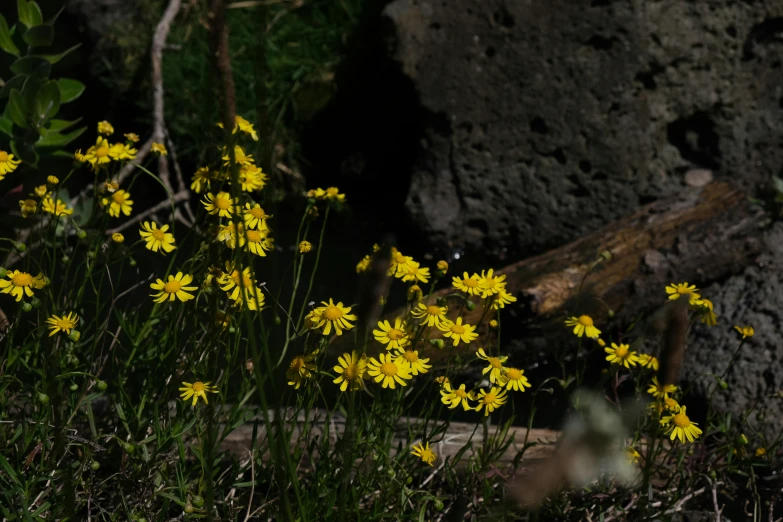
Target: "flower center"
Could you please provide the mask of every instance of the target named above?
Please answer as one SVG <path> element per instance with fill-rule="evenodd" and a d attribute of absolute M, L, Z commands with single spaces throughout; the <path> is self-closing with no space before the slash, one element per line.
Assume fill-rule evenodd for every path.
<path fill-rule="evenodd" d="M 621 344 L 615 351 L 616 356 L 620 358 L 624 358 L 628 355 L 629 349 L 628 345 L 622 344 Z"/>
<path fill-rule="evenodd" d="M 458 389 L 454 391 L 454 392 L 456 396 L 462 399 L 467 398 L 467 393 L 465 390 L 461 389 Z"/>
<path fill-rule="evenodd" d="M 454 333 L 459 334 L 463 334 L 465 330 L 464 326 L 455 324 L 451 326 L 451 331 Z"/>
<path fill-rule="evenodd" d="M 398 371 L 397 367 L 394 363 L 386 362 L 381 365 L 380 370 L 384 375 L 389 376 L 393 376 L 397 375 Z"/>
<path fill-rule="evenodd" d="M 267 217 L 264 210 L 260 207 L 256 207 L 251 209 L 250 208 L 249 214 L 253 217 L 257 219 L 264 219 Z"/>
<path fill-rule="evenodd" d="M 196 393 L 200 393 L 205 391 L 205 387 L 203 383 L 200 381 L 198 381 L 192 384 L 192 390 Z"/>
<path fill-rule="evenodd" d="M 57 327 L 62 330 L 72 328 L 73 326 L 72 322 L 68 320 L 63 318 L 64 319 L 59 319 L 56 323 Z"/>
<path fill-rule="evenodd" d="M 164 284 L 164 292 L 169 293 L 175 293 L 180 291 L 181 287 L 181 283 L 175 280 L 171 280 Z"/>
<path fill-rule="evenodd" d="M 439 307 L 435 305 L 431 305 L 427 307 L 427 312 L 429 315 L 438 316 L 441 314 L 440 307 Z"/>
<path fill-rule="evenodd" d="M 339 319 L 343 316 L 343 312 L 335 305 L 330 305 L 325 308 L 324 315 L 328 321 L 335 321 Z"/>
<path fill-rule="evenodd" d="M 492 357 L 488 359 L 489 364 L 495 368 L 499 368 L 498 369 L 502 368 L 502 364 L 499 359 L 500 358 Z"/>
<path fill-rule="evenodd" d="M 299 371 L 304 365 L 304 361 L 303 357 L 299 356 L 295 356 L 292 360 L 290 364 L 290 369 L 295 371 Z"/>
<path fill-rule="evenodd" d="M 106 157 L 109 153 L 109 148 L 105 146 L 101 146 L 94 153 L 96 157 L 101 158 Z"/>
<path fill-rule="evenodd" d="M 478 281 L 476 281 L 473 277 L 469 277 L 462 282 L 465 286 L 473 288 L 478 286 Z"/>
<path fill-rule="evenodd" d="M 390 340 L 396 341 L 404 337 L 404 332 L 400 330 L 393 328 L 388 332 L 388 336 Z"/>
<path fill-rule="evenodd" d="M 359 374 L 358 366 L 354 364 L 350 364 L 345 368 L 344 373 L 345 377 L 349 379 L 354 379 L 358 378 Z"/>
<path fill-rule="evenodd" d="M 32 275 L 21 272 L 17 272 L 12 278 L 12 282 L 15 286 L 22 287 L 26 287 L 31 285 L 33 281 Z"/>
<path fill-rule="evenodd" d="M 412 351 L 406 351 L 403 353 L 403 357 L 408 363 L 413 363 L 418 361 L 418 356 L 416 352 Z"/>
<path fill-rule="evenodd" d="M 248 241 L 255 243 L 257 243 L 261 241 L 262 237 L 261 232 L 260 232 L 256 230 L 249 230 L 246 232 Z"/>
<path fill-rule="evenodd" d="M 676 426 L 680 428 L 684 428 L 690 425 L 690 421 L 687 415 L 680 413 L 673 417 L 673 421 Z"/>
<path fill-rule="evenodd" d="M 226 197 L 217 196 L 215 202 L 215 206 L 220 209 L 223 210 L 228 209 L 230 205 L 230 200 Z"/>
<path fill-rule="evenodd" d="M 121 192 L 115 192 L 112 196 L 113 201 L 116 203 L 120 204 L 124 203 L 125 199 L 125 194 Z"/>
<path fill-rule="evenodd" d="M 4 151 L 0 151 L 0 162 L 4 162 L 8 160 L 8 153 Z"/>
<path fill-rule="evenodd" d="M 691 292 L 687 286 L 682 285 L 678 285 L 677 289 L 677 293 L 681 295 L 684 295 L 692 293 Z"/>
<path fill-rule="evenodd" d="M 163 241 L 165 237 L 164 232 L 159 229 L 155 229 L 151 231 L 151 234 L 155 239 L 159 241 Z"/>
<path fill-rule="evenodd" d="M 484 405 L 485 404 L 490 404 L 494 402 L 497 396 L 493 393 L 487 393 L 483 398 Z"/>
<path fill-rule="evenodd" d="M 522 371 L 519 371 L 521 370 L 514 368 L 512 368 L 507 371 L 507 377 L 511 380 L 519 380 L 522 376 Z"/>
<path fill-rule="evenodd" d="M 578 318 L 578 323 L 584 326 L 593 326 L 593 322 L 592 318 L 586 315 L 583 315 Z"/>
<path fill-rule="evenodd" d="M 332 196 L 332 197 L 337 196 L 339 191 L 338 188 L 334 187 L 328 187 L 326 191 L 327 195 Z"/>

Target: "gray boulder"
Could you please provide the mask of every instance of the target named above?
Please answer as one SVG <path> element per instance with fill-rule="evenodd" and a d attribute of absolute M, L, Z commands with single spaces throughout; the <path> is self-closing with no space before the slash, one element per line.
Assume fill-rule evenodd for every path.
<path fill-rule="evenodd" d="M 424 129 L 424 139 L 416 157 L 406 207 L 415 224 L 439 247 L 464 247 L 498 253 L 506 248 L 508 257 L 517 258 L 563 244 L 637 209 L 640 205 L 671 194 L 705 175 L 685 177 L 693 169 L 712 171 L 716 179 L 728 178 L 752 188 L 768 180 L 783 164 L 783 87 L 779 80 L 783 55 L 783 2 L 708 0 L 702 2 L 607 0 L 481 0 L 395 0 L 383 12 L 392 27 L 390 53 L 416 89 L 423 111 L 440 116 L 437 124 Z"/>

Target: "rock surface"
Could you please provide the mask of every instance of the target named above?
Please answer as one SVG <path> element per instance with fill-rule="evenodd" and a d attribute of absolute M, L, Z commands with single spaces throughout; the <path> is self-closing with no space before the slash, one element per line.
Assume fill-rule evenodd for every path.
<path fill-rule="evenodd" d="M 635 210 L 640 205 L 673 193 L 686 185 L 685 174 L 693 169 L 710 169 L 717 179 L 731 179 L 753 188 L 779 171 L 783 161 L 783 89 L 780 79 L 783 50 L 783 3 L 727 0 L 633 2 L 629 0 L 554 0 L 550 2 L 494 0 L 395 0 L 383 12 L 392 25 L 391 54 L 415 89 L 423 112 L 442 116 L 423 129 L 423 139 L 415 158 L 406 207 L 414 222 L 435 245 L 496 252 L 506 248 L 510 258 L 524 257 L 564 243 Z"/>

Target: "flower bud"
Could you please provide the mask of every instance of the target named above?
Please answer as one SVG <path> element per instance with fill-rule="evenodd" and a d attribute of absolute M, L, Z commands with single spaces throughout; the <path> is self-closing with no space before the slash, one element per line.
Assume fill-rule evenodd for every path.
<path fill-rule="evenodd" d="M 611 309 L 609 309 L 608 308 L 607 315 L 609 318 L 613 318 L 615 315 L 615 311 Z"/>
<path fill-rule="evenodd" d="M 204 505 L 204 501 L 203 497 L 196 495 L 195 494 L 192 498 L 192 504 L 197 508 L 202 508 Z"/>
<path fill-rule="evenodd" d="M 131 258 L 129 262 L 129 264 L 132 268 L 133 267 L 137 266 L 137 261 L 133 258 Z"/>
<path fill-rule="evenodd" d="M 725 381 L 721 379 L 719 379 L 718 383 L 719 387 L 723 390 L 727 390 L 728 388 L 728 383 Z"/>
<path fill-rule="evenodd" d="M 254 369 L 254 363 L 252 359 L 248 359 L 246 362 L 245 366 L 247 371 L 251 373 Z"/>
<path fill-rule="evenodd" d="M 25 244 L 20 242 L 15 242 L 14 245 L 15 250 L 20 253 L 25 252 L 26 248 L 27 248 Z"/>
<path fill-rule="evenodd" d="M 422 289 L 417 285 L 413 285 L 408 288 L 407 293 L 407 297 L 408 301 L 418 301 L 422 299 L 423 295 Z"/>
<path fill-rule="evenodd" d="M 76 234 L 78 239 L 84 239 L 87 237 L 87 233 L 83 229 L 79 229 Z"/>
<path fill-rule="evenodd" d="M 67 263 L 70 261 L 70 257 L 66 254 L 64 254 L 61 259 L 61 260 L 63 263 Z"/>
<path fill-rule="evenodd" d="M 442 501 L 438 499 L 435 499 L 433 503 L 434 507 L 437 511 L 441 511 L 443 509 L 444 505 Z"/>
<path fill-rule="evenodd" d="M 710 470 L 709 473 L 709 477 L 714 480 L 717 479 L 717 472 L 716 474 L 715 470 Z"/>
<path fill-rule="evenodd" d="M 79 387 L 76 383 L 74 383 L 69 386 L 69 390 L 73 392 L 77 391 Z"/>
<path fill-rule="evenodd" d="M 499 324 L 497 320 L 493 319 L 489 321 L 489 327 L 494 330 L 498 330 L 497 329 L 499 326 Z"/>
<path fill-rule="evenodd" d="M 106 382 L 102 380 L 97 380 L 95 383 L 98 390 L 102 392 L 106 390 L 108 386 Z"/>
<path fill-rule="evenodd" d="M 75 343 L 79 341 L 81 335 L 79 331 L 74 329 L 72 329 L 68 336 L 71 341 Z"/>
<path fill-rule="evenodd" d="M 192 504 L 189 502 L 187 502 L 184 508 L 184 510 L 186 514 L 190 514 L 194 512 L 194 508 Z"/>
<path fill-rule="evenodd" d="M 405 482 L 406 485 L 410 485 L 411 484 L 413 480 L 411 476 L 410 475 L 406 477 Z"/>
<path fill-rule="evenodd" d="M 612 257 L 613 257 L 611 252 L 607 250 L 605 250 L 601 252 L 600 256 L 603 260 L 608 261 L 612 259 Z"/>
<path fill-rule="evenodd" d="M 47 177 L 47 183 L 49 183 L 51 185 L 58 185 L 59 183 L 59 179 L 55 176 L 51 175 Z"/>
<path fill-rule="evenodd" d="M 276 314 L 273 319 L 274 323 L 274 324 L 279 326 L 282 322 L 282 321 L 279 315 Z"/>
<path fill-rule="evenodd" d="M 737 444 L 741 446 L 747 446 L 749 442 L 747 438 L 744 434 L 740 434 L 737 439 Z"/>
<path fill-rule="evenodd" d="M 445 307 L 447 306 L 447 302 L 445 298 L 441 297 L 438 297 L 436 300 L 436 305 L 440 307 Z"/>
<path fill-rule="evenodd" d="M 86 258 L 90 260 L 94 260 L 96 257 L 96 253 L 92 251 L 88 251 L 86 254 Z"/>
<path fill-rule="evenodd" d="M 387 471 L 387 476 L 391 477 L 389 478 L 394 478 L 396 475 L 395 471 L 393 469 L 389 468 Z"/>
<path fill-rule="evenodd" d="M 125 452 L 129 454 L 132 454 L 135 450 L 135 446 L 131 443 L 122 443 L 122 447 Z"/>
<path fill-rule="evenodd" d="M 476 303 L 469 299 L 468 299 L 465 304 L 465 306 L 468 311 L 472 311 L 475 310 L 476 306 Z"/>
<path fill-rule="evenodd" d="M 429 342 L 432 346 L 439 349 L 443 349 L 444 345 L 444 343 L 443 339 L 430 339 Z"/>
<path fill-rule="evenodd" d="M 40 308 L 41 304 L 41 300 L 35 297 L 33 298 L 32 298 L 30 302 L 32 307 L 37 309 Z"/>
<path fill-rule="evenodd" d="M 48 405 L 49 401 L 50 400 L 48 395 L 44 394 L 45 393 L 38 392 L 36 396 L 36 400 L 40 404 L 44 406 Z"/>
<path fill-rule="evenodd" d="M 114 232 L 111 236 L 112 241 L 119 244 L 124 242 L 124 235 L 118 232 Z"/>
<path fill-rule="evenodd" d="M 90 465 L 90 467 L 93 471 L 97 471 L 100 467 L 100 463 L 96 461 L 93 460 Z"/>
<path fill-rule="evenodd" d="M 8 272 L 5 268 L 0 267 L 0 278 L 5 278 Z"/>
<path fill-rule="evenodd" d="M 33 308 L 31 304 L 27 302 L 24 302 L 22 305 L 22 309 L 24 312 L 28 312 L 32 310 L 32 308 Z"/>

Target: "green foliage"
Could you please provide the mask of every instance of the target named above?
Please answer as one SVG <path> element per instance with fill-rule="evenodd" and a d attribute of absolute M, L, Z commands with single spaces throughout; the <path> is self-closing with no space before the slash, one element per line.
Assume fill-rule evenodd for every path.
<path fill-rule="evenodd" d="M 62 135 L 63 125 L 54 123 L 61 105 L 78 99 L 84 89 L 84 85 L 73 79 L 50 79 L 51 67 L 76 49 L 78 45 L 57 54 L 43 54 L 40 49 L 51 46 L 54 40 L 53 19 L 45 23 L 39 5 L 34 0 L 18 0 L 18 18 L 25 31 L 17 31 L 18 25 L 10 27 L 4 17 L 0 16 L 0 49 L 17 58 L 11 66 L 12 77 L 7 81 L 0 92 L 0 101 L 7 100 L 0 119 L 0 131 L 11 138 L 9 146 L 15 155 L 30 166 L 37 166 L 41 155 L 62 154 L 62 149 L 79 136 L 86 128 L 80 128 Z"/>

